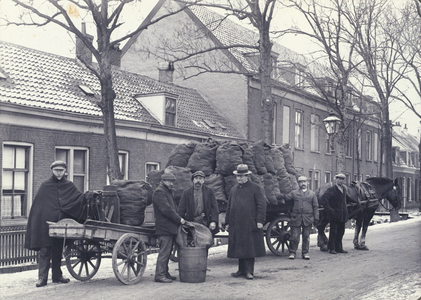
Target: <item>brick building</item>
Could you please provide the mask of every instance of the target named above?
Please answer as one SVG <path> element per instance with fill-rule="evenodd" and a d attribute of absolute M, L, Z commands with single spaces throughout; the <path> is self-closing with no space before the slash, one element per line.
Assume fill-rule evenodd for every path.
<path fill-rule="evenodd" d="M 11 226 L 26 225 L 26 219 L 34 196 L 42 182 L 51 176 L 50 164 L 56 159 L 65 160 L 68 164 L 68 176 L 82 191 L 100 189 L 107 184 L 107 174 L 103 136 L 102 114 L 95 102 L 100 98 L 100 89 L 99 82 L 83 64 L 77 60 L 50 54 L 0 41 L 0 142 L 2 146 L 0 151 L 2 175 L 0 183 L 1 194 L 1 226 Z M 150 170 L 164 168 L 170 154 L 176 144 L 194 141 L 200 142 L 212 138 L 217 140 L 234 139 L 243 140 L 244 136 L 227 120 L 217 113 L 197 91 L 132 73 L 120 71 L 118 67 L 113 67 L 114 85 L 117 96 L 115 100 L 115 115 L 118 147 L 122 171 L 126 179 L 143 180 Z"/>

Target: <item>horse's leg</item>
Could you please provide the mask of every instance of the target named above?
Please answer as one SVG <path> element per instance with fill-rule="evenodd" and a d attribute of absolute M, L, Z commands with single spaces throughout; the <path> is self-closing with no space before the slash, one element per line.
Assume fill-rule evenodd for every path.
<path fill-rule="evenodd" d="M 354 237 L 353 242 L 355 250 L 360 248 L 359 239 L 359 235 L 361 230 L 362 224 L 362 219 L 361 217 L 357 217 L 355 220 L 355 226 Z"/>
<path fill-rule="evenodd" d="M 371 212 L 365 215 L 363 222 L 363 225 L 361 235 L 360 246 L 360 250 L 369 250 L 369 249 L 365 244 L 366 235 L 368 228 L 370 222 L 374 214 L 374 210 L 371 214 Z"/>
<path fill-rule="evenodd" d="M 327 237 L 325 234 L 325 229 L 327 225 L 327 223 L 321 223 L 317 226 L 318 232 L 317 246 L 319 246 L 320 250 L 323 251 L 327 251 L 328 238 Z"/>

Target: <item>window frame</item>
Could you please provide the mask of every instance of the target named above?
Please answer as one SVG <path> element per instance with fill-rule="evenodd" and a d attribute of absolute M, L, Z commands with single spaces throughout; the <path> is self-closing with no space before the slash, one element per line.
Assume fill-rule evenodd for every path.
<path fill-rule="evenodd" d="M 311 129 L 310 127 L 311 135 L 310 133 L 311 138 L 310 141 L 311 139 L 310 145 L 311 143 L 310 151 L 315 152 L 320 152 L 320 116 L 317 114 L 311 114 Z"/>
<path fill-rule="evenodd" d="M 84 176 L 84 180 L 83 179 L 84 186 L 84 190 L 80 192 L 85 192 L 89 190 L 89 148 L 85 147 L 73 146 L 56 146 L 54 150 L 55 159 L 57 160 L 57 150 L 61 150 L 68 151 L 68 155 L 66 163 L 67 165 L 66 173 L 67 179 L 73 182 L 74 182 L 75 173 L 74 172 L 74 152 L 77 151 L 85 151 L 85 156 L 84 160 L 85 166 L 85 173 L 84 175 L 81 173 L 77 173 L 76 176 Z"/>
<path fill-rule="evenodd" d="M 283 144 L 290 143 L 290 125 L 291 111 L 291 107 L 284 104 L 282 112 L 283 121 L 282 136 L 282 140 Z"/>
<path fill-rule="evenodd" d="M 29 215 L 30 209 L 32 205 L 33 193 L 33 161 L 34 145 L 30 143 L 20 142 L 14 142 L 4 141 L 2 144 L 2 174 L 1 179 L 2 177 L 2 181 L 4 177 L 4 170 L 5 170 L 3 161 L 4 157 L 4 146 L 11 147 L 18 147 L 27 148 L 27 157 L 24 159 L 27 160 L 26 183 L 25 189 L 26 197 L 25 203 L 26 205 L 25 209 L 24 216 L 20 216 L 17 218 L 3 218 L 1 211 L 0 216 L 3 220 L 22 220 L 22 219 L 26 220 Z M 3 182 L 2 183 L 1 197 L 4 197 L 3 190 Z"/>
<path fill-rule="evenodd" d="M 297 109 L 295 110 L 294 127 L 294 133 L 295 131 L 294 138 L 294 145 L 296 149 L 304 149 L 304 139 L 303 134 L 304 136 L 303 127 L 303 120 L 304 114 L 303 110 Z M 298 128 L 300 132 L 297 135 L 297 130 Z M 297 123 L 298 116 L 300 116 L 300 118 Z"/>
<path fill-rule="evenodd" d="M 171 97 L 167 97 L 167 95 L 164 99 L 165 111 L 165 125 L 167 126 L 171 126 L 175 127 L 177 124 L 177 99 Z M 169 108 L 167 105 L 168 101 L 173 102 L 174 104 L 174 111 L 172 111 L 171 106 Z M 169 116 L 172 116 L 171 121 L 172 119 L 171 125 Z"/>
<path fill-rule="evenodd" d="M 160 164 L 159 162 L 155 162 L 147 161 L 149 162 L 145 162 L 145 180 L 147 180 L 147 177 L 148 175 L 151 171 L 148 172 L 148 166 L 151 165 L 156 166 L 158 167 L 154 170 L 160 170 L 161 168 Z"/>

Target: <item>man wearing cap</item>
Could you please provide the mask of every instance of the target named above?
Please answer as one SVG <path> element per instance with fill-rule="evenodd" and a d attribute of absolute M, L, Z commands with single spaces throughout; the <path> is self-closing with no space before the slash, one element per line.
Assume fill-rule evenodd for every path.
<path fill-rule="evenodd" d="M 168 265 L 170 256 L 178 230 L 178 226 L 184 224 L 186 222 L 177 212 L 175 203 L 173 197 L 172 189 L 176 178 L 172 173 L 164 173 L 161 177 L 161 182 L 153 194 L 152 198 L 155 217 L 155 233 L 158 237 L 159 249 L 159 253 L 157 259 L 155 275 L 155 281 L 162 283 L 170 283 L 177 278 L 170 275 Z"/>
<path fill-rule="evenodd" d="M 298 182 L 299 188 L 284 196 L 286 201 L 294 201 L 293 208 L 291 212 L 291 218 L 289 223 L 291 227 L 291 237 L 289 251 L 289 259 L 294 259 L 297 251 L 300 240 L 300 234 L 302 229 L 302 258 L 308 260 L 310 259 L 309 252 L 309 241 L 312 224 L 317 225 L 319 220 L 319 214 L 317 197 L 314 192 L 308 189 L 307 185 L 308 181 L 306 176 L 298 176 Z"/>
<path fill-rule="evenodd" d="M 345 174 L 340 173 L 335 176 L 336 181 L 335 185 L 327 189 L 320 199 L 320 203 L 322 204 L 330 222 L 329 239 L 328 243 L 328 247 L 329 253 L 333 254 L 342 253 L 347 253 L 347 251 L 343 250 L 342 241 L 343 236 L 345 232 L 345 224 L 348 220 L 347 199 L 351 202 L 352 201 L 347 194 L 346 190 L 346 186 L 344 184 L 345 178 Z"/>
<path fill-rule="evenodd" d="M 197 171 L 192 176 L 193 186 L 188 188 L 183 191 L 177 211 L 179 215 L 189 221 L 199 223 L 209 228 L 214 236 L 218 231 L 219 211 L 217 202 L 213 190 L 204 184 L 205 178 L 205 174 L 201 171 Z"/>
<path fill-rule="evenodd" d="M 71 218 L 79 221 L 82 216 L 83 209 L 87 199 L 92 196 L 92 192 L 81 193 L 74 183 L 66 179 L 65 174 L 67 166 L 65 162 L 61 161 L 54 161 L 50 167 L 52 171 L 52 176 L 47 180 L 42 183 L 33 201 L 28 220 L 25 242 L 25 248 L 33 250 L 39 251 L 39 257 L 38 280 L 35 287 L 41 287 L 47 285 L 48 275 L 51 260 L 52 276 L 53 283 L 68 283 L 70 280 L 62 276 L 61 265 L 61 260 L 63 244 L 63 240 L 49 237 L 49 227 L 46 221 L 56 222 L 65 218 Z"/>
<path fill-rule="evenodd" d="M 225 228 L 229 232 L 227 257 L 232 258 L 238 258 L 239 262 L 238 271 L 230 275 L 234 277 L 244 277 L 247 279 L 253 279 L 254 275 L 254 269 L 255 257 L 260 257 L 265 255 L 265 248 L 263 236 L 263 226 L 265 221 L 267 200 L 261 187 L 257 184 L 250 181 L 248 175 L 252 173 L 244 163 L 237 166 L 237 170 L 233 172 L 236 176 L 237 183 L 230 191 L 226 213 Z"/>

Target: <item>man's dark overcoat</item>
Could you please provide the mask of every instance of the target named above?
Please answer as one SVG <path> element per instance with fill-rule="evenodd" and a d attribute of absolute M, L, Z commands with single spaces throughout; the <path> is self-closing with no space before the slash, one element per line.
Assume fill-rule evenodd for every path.
<path fill-rule="evenodd" d="M 155 234 L 159 236 L 162 235 L 171 235 L 176 236 L 178 232 L 177 230 L 181 220 L 181 218 L 176 211 L 176 207 L 171 190 L 161 182 L 158 187 L 154 192 L 152 198 L 154 210 L 155 218 Z"/>
<path fill-rule="evenodd" d="M 340 191 L 336 184 L 326 190 L 320 199 L 320 203 L 324 208 L 329 221 L 338 222 L 347 222 L 348 219 L 347 200 L 346 186 L 343 186 L 343 192 Z"/>
<path fill-rule="evenodd" d="M 38 251 L 43 247 L 53 246 L 53 239 L 49 235 L 49 227 L 46 221 L 56 222 L 65 218 L 71 218 L 77 220 L 82 218 L 85 201 L 85 194 L 79 191 L 75 184 L 64 177 L 59 181 L 54 175 L 42 183 L 34 199 L 30 212 L 28 220 L 25 242 L 25 248 Z"/>
<path fill-rule="evenodd" d="M 203 201 L 204 205 L 203 209 L 208 227 L 211 222 L 215 222 L 218 227 L 219 219 L 219 211 L 218 206 L 213 190 L 205 185 L 202 185 L 202 189 Z M 196 209 L 194 199 L 194 186 L 193 186 L 183 191 L 177 211 L 179 215 L 188 221 L 194 221 L 194 214 Z M 211 234 L 215 234 L 220 230 L 214 230 Z"/>
<path fill-rule="evenodd" d="M 265 249 L 263 233 L 263 229 L 257 229 L 257 223 L 264 224 L 266 215 L 266 207 L 267 201 L 262 188 L 249 180 L 243 184 L 237 184 L 232 188 L 230 193 L 227 207 L 225 223 L 229 226 L 228 253 L 228 258 L 251 258 L 265 256 Z"/>

